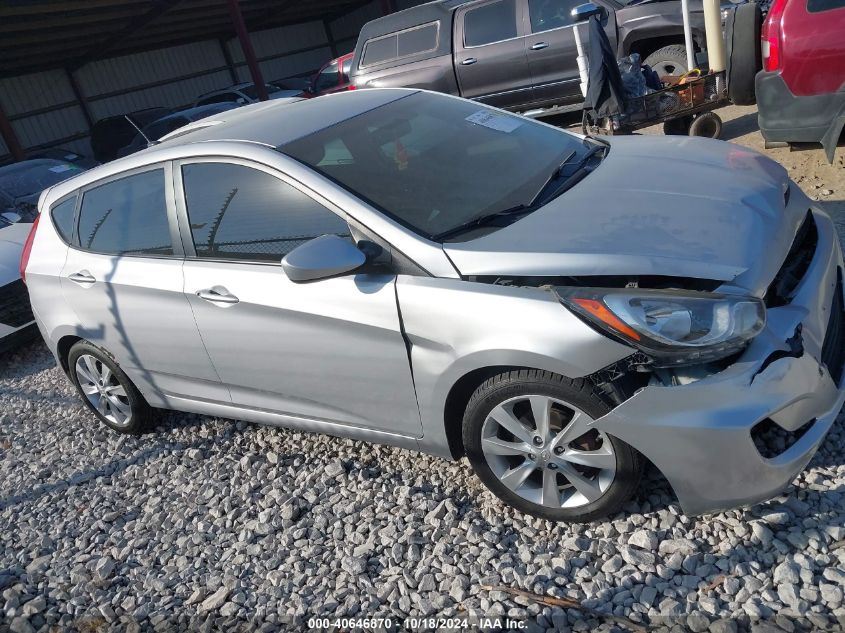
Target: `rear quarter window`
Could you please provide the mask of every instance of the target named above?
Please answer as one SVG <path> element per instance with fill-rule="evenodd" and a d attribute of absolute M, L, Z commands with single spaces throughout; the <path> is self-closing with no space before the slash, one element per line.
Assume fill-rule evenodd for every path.
<path fill-rule="evenodd" d="M 808 12 L 815 13 L 845 8 L 845 0 L 808 0 L 807 7 Z M 845 37 L 844 33 L 842 37 Z"/>
<path fill-rule="evenodd" d="M 369 66 L 409 56 L 436 50 L 439 44 L 439 22 L 433 22 L 369 40 L 365 44 L 362 56 L 361 67 Z"/>
<path fill-rule="evenodd" d="M 54 226 L 61 239 L 66 243 L 70 244 L 72 239 L 75 210 L 77 199 L 75 195 L 52 207 L 51 214 Z"/>

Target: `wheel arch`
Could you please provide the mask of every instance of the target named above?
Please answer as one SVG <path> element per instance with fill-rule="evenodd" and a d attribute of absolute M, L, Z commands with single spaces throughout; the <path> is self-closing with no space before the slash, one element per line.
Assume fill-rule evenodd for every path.
<path fill-rule="evenodd" d="M 642 62 L 644 63 L 647 57 L 658 50 L 667 46 L 676 45 L 685 46 L 683 31 L 677 33 L 648 35 L 644 34 L 636 39 L 631 41 L 625 42 L 623 53 L 627 55 L 635 52 L 639 54 Z M 693 41 L 696 53 L 703 49 L 694 34 Z"/>
<path fill-rule="evenodd" d="M 486 380 L 500 373 L 531 368 L 512 365 L 500 365 L 474 369 L 463 375 L 452 385 L 445 400 L 443 416 L 445 430 L 449 451 L 453 459 L 459 459 L 465 455 L 462 438 L 463 417 L 468 403 L 472 395 Z"/>
<path fill-rule="evenodd" d="M 61 367 L 65 371 L 66 375 L 69 371 L 68 358 L 70 350 L 74 344 L 85 339 L 76 335 L 65 335 L 58 340 L 56 347 L 56 355 Z"/>

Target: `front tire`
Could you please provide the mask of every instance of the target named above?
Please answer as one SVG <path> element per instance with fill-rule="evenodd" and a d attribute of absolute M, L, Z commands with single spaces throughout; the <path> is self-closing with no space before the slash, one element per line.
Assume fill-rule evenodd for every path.
<path fill-rule="evenodd" d="M 471 465 L 482 482 L 499 498 L 522 512 L 548 520 L 576 522 L 590 521 L 616 513 L 637 489 L 643 470 L 642 458 L 632 447 L 594 427 L 593 422 L 610 410 L 593 392 L 589 383 L 537 370 L 518 370 L 497 375 L 483 383 L 470 398 L 463 420 L 463 444 Z"/>
<path fill-rule="evenodd" d="M 148 428 L 153 417 L 153 411 L 136 387 L 110 356 L 104 351 L 87 341 L 79 341 L 72 346 L 68 355 L 68 366 L 71 379 L 86 406 L 95 414 L 100 421 L 119 433 L 136 435 L 140 434 Z"/>

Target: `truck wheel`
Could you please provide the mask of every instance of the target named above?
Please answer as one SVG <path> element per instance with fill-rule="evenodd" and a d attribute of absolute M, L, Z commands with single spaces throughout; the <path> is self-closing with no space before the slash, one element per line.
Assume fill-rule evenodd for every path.
<path fill-rule="evenodd" d="M 752 105 L 756 104 L 755 85 L 755 76 L 762 68 L 760 36 L 762 19 L 760 7 L 755 3 L 739 4 L 734 10 L 730 11 L 725 23 L 726 51 L 726 72 L 728 97 L 735 105 Z"/>
<path fill-rule="evenodd" d="M 686 116 L 664 121 L 663 128 L 664 135 L 688 135 L 693 120 L 693 116 Z"/>
<path fill-rule="evenodd" d="M 722 130 L 722 121 L 720 117 L 712 112 L 705 112 L 695 117 L 689 127 L 688 134 L 691 136 L 695 136 L 716 139 L 720 137 Z"/>
<path fill-rule="evenodd" d="M 648 65 L 660 76 L 679 76 L 688 71 L 687 62 L 686 50 L 684 45 L 670 45 L 659 49 L 648 56 L 643 62 Z"/>

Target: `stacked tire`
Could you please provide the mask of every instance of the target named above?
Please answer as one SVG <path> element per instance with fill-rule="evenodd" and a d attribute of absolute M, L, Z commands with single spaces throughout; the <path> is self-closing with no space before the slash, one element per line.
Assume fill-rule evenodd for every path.
<path fill-rule="evenodd" d="M 755 84 L 755 76 L 762 68 L 762 62 L 760 36 L 762 17 L 760 6 L 755 2 L 741 4 L 729 11 L 725 23 L 726 53 L 726 73 L 728 97 L 735 105 L 756 105 Z"/>

